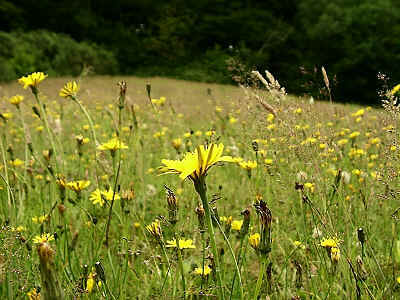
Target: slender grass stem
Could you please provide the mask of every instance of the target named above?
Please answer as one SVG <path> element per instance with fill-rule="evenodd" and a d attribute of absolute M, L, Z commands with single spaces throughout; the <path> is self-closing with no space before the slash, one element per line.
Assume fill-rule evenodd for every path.
<path fill-rule="evenodd" d="M 208 232 L 210 237 L 210 241 L 214 257 L 215 267 L 215 272 L 217 283 L 219 287 L 219 299 L 225 299 L 224 292 L 224 288 L 222 282 L 220 271 L 220 262 L 217 248 L 216 244 L 215 235 L 212 223 L 211 213 L 206 194 L 206 185 L 203 177 L 202 179 L 194 183 L 195 188 L 201 199 L 203 207 L 205 211 Z"/>

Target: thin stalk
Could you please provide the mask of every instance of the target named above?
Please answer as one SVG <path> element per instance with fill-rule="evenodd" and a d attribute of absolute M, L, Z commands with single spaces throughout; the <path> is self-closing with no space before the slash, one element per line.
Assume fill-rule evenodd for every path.
<path fill-rule="evenodd" d="M 217 283 L 219 287 L 219 299 L 225 299 L 224 292 L 224 288 L 222 282 L 220 271 L 220 262 L 217 248 L 216 244 L 215 235 L 212 223 L 211 215 L 209 206 L 206 194 L 206 185 L 203 178 L 194 183 L 195 188 L 201 199 L 203 207 L 205 211 L 208 232 L 210 237 L 210 241 L 214 257 L 215 268 L 215 272 Z"/>
<path fill-rule="evenodd" d="M 260 271 L 259 269 L 259 274 L 253 299 L 256 300 L 257 300 L 260 293 L 261 287 L 263 280 L 263 276 L 266 270 L 267 260 L 267 258 L 266 257 L 262 257 L 261 262 Z"/>
<path fill-rule="evenodd" d="M 52 131 L 51 133 L 47 118 L 47 114 L 39 97 L 37 92 L 33 92 L 34 95 L 37 102 L 38 103 L 41 115 L 41 119 L 43 122 L 45 126 L 51 145 L 54 152 L 56 169 L 58 174 L 58 170 L 59 171 L 57 160 L 58 157 L 57 152 L 54 141 Z"/>
<path fill-rule="evenodd" d="M 178 239 L 176 234 L 175 233 L 175 238 L 177 246 L 178 261 L 181 275 L 181 279 L 183 291 L 183 299 L 186 299 L 186 284 L 185 279 L 183 266 L 182 253 L 180 248 L 179 247 L 179 239 Z"/>
<path fill-rule="evenodd" d="M 235 255 L 232 248 L 228 238 L 226 236 L 219 222 L 217 222 L 218 226 L 219 229 L 222 234 L 227 245 L 230 253 L 235 265 L 236 271 L 236 273 L 235 273 L 238 277 L 240 288 L 240 299 L 244 299 L 243 292 L 243 288 L 241 276 L 240 272 Z"/>
<path fill-rule="evenodd" d="M 237 262 L 239 270 L 239 275 L 240 273 L 240 268 L 242 259 L 241 259 L 243 247 L 244 240 L 246 236 L 245 234 L 241 239 L 240 244 L 239 250 L 238 253 L 238 258 Z M 236 275 L 237 277 L 237 271 L 234 275 L 232 282 L 231 288 L 230 299 L 232 299 L 234 289 L 235 285 Z"/>

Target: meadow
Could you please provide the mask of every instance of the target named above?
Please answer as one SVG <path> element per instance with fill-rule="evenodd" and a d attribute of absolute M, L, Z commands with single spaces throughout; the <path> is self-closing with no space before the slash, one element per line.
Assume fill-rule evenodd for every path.
<path fill-rule="evenodd" d="M 317 101 L 288 95 L 277 83 L 267 77 L 267 88 L 245 87 L 188 82 L 162 78 L 108 77 L 53 78 L 37 73 L 0 87 L 0 165 L 0 299 L 309 299 L 395 299 L 400 297 L 400 243 L 398 217 L 399 137 L 396 98 L 390 91 L 382 95 L 388 100 L 384 109 Z"/>

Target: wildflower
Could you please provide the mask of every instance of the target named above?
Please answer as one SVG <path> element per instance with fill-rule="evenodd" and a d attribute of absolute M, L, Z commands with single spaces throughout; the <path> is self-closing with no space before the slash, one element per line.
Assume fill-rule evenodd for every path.
<path fill-rule="evenodd" d="M 41 245 L 40 244 L 49 242 L 54 240 L 54 236 L 48 233 L 43 233 L 42 235 L 38 235 L 33 238 L 33 243 Z"/>
<path fill-rule="evenodd" d="M 293 245 L 297 248 L 303 249 L 304 251 L 305 247 L 302 242 L 296 240 L 296 241 L 293 242 Z"/>
<path fill-rule="evenodd" d="M 36 288 L 32 288 L 27 294 L 28 299 L 31 300 L 40 300 L 41 298 L 40 290 Z"/>
<path fill-rule="evenodd" d="M 342 139 L 340 140 L 336 143 L 340 146 L 344 145 L 348 143 L 348 140 L 346 139 Z"/>
<path fill-rule="evenodd" d="M 91 293 L 94 287 L 95 282 L 94 278 L 95 274 L 96 273 L 90 272 L 88 276 L 88 278 L 86 284 L 86 289 L 88 293 Z"/>
<path fill-rule="evenodd" d="M 12 161 L 11 160 L 11 165 L 15 167 L 18 167 L 23 165 L 24 163 L 25 162 L 21 160 L 17 158 L 18 159 L 16 159 Z"/>
<path fill-rule="evenodd" d="M 359 136 L 360 134 L 360 132 L 359 131 L 356 131 L 352 132 L 349 136 L 349 138 L 353 139 Z"/>
<path fill-rule="evenodd" d="M 182 144 L 182 139 L 180 138 L 175 138 L 177 139 L 173 139 L 172 142 L 172 146 L 178 151 Z"/>
<path fill-rule="evenodd" d="M 305 184 L 304 182 L 304 187 L 311 191 L 311 193 L 313 193 L 315 189 L 315 185 L 314 183 L 306 182 Z"/>
<path fill-rule="evenodd" d="M 212 271 L 212 270 L 208 265 L 204 265 L 204 268 L 202 268 L 196 267 L 194 271 L 193 272 L 197 275 L 208 276 Z"/>
<path fill-rule="evenodd" d="M 36 217 L 32 217 L 32 222 L 36 224 L 42 224 L 47 221 L 49 220 L 49 215 L 46 214 L 38 217 L 34 216 Z"/>
<path fill-rule="evenodd" d="M 74 81 L 70 82 L 67 82 L 61 90 L 60 89 L 59 96 L 66 98 L 71 97 L 69 98 L 74 98 L 79 90 L 79 88 L 78 84 Z"/>
<path fill-rule="evenodd" d="M 25 97 L 20 95 L 16 95 L 12 97 L 11 97 L 8 101 L 12 104 L 18 107 L 21 102 L 22 102 L 24 98 Z"/>
<path fill-rule="evenodd" d="M 240 231 L 243 224 L 243 220 L 236 220 L 232 221 L 232 226 L 231 224 L 232 230 L 239 231 Z"/>
<path fill-rule="evenodd" d="M 118 149 L 128 149 L 128 146 L 127 146 L 121 141 L 116 137 L 114 138 L 113 138 L 107 142 L 102 144 L 103 145 L 98 146 L 98 150 L 100 150 L 104 151 L 109 150 L 113 153 Z"/>
<path fill-rule="evenodd" d="M 22 77 L 17 81 L 22 85 L 24 85 L 24 89 L 27 89 L 29 86 L 35 93 L 38 86 L 48 75 L 46 75 L 42 72 L 35 72 L 27 76 Z"/>
<path fill-rule="evenodd" d="M 40 125 L 41 126 L 38 126 L 34 129 L 38 132 L 42 132 L 44 130 L 44 126 Z"/>
<path fill-rule="evenodd" d="M 302 109 L 300 108 L 298 108 L 292 111 L 296 114 L 301 114 L 302 113 Z"/>
<path fill-rule="evenodd" d="M 196 248 L 194 244 L 193 246 L 193 240 L 189 239 L 185 240 L 186 239 L 179 239 L 179 249 L 194 249 Z M 169 248 L 176 248 L 177 246 L 176 240 L 169 240 L 171 241 L 167 241 L 167 243 L 166 247 Z"/>
<path fill-rule="evenodd" d="M 330 256 L 332 261 L 336 263 L 339 261 L 340 257 L 340 249 L 336 247 L 332 247 L 330 251 Z"/>
<path fill-rule="evenodd" d="M 260 235 L 259 233 L 255 233 L 255 234 L 249 236 L 249 243 L 253 249 L 257 250 L 259 246 L 260 242 Z"/>
<path fill-rule="evenodd" d="M 397 147 L 394 145 L 393 144 L 390 148 L 391 151 L 396 151 Z"/>
<path fill-rule="evenodd" d="M 248 171 L 257 167 L 257 162 L 255 161 L 249 161 L 245 162 L 239 162 L 240 167 L 242 167 L 244 169 L 248 170 Z"/>
<path fill-rule="evenodd" d="M 151 99 L 151 101 L 152 103 L 157 105 L 159 106 L 163 106 L 165 104 L 166 100 L 166 98 L 164 97 L 160 97 L 160 99 Z"/>
<path fill-rule="evenodd" d="M 99 189 L 97 189 L 91 193 L 90 198 L 91 202 L 92 200 L 93 205 L 98 204 L 102 207 L 104 204 L 106 199 L 108 201 L 112 201 L 114 196 L 115 201 L 120 199 L 120 197 L 116 192 L 115 195 L 114 195 L 114 191 L 110 188 L 108 190 L 104 190 L 102 191 Z"/>
<path fill-rule="evenodd" d="M 194 152 L 188 152 L 182 160 L 171 160 L 163 159 L 162 162 L 163 166 L 159 167 L 159 171 L 164 174 L 172 173 L 173 174 L 179 174 L 181 179 L 183 180 L 188 177 L 192 180 L 196 181 L 205 176 L 207 172 L 211 167 L 219 162 L 232 162 L 232 158 L 229 156 L 221 156 L 224 148 L 223 144 L 215 145 L 217 144 L 211 144 L 208 148 L 202 145 L 198 146 Z"/>
<path fill-rule="evenodd" d="M 11 231 L 14 232 L 16 232 L 20 233 L 27 230 L 26 229 L 24 226 L 20 225 L 19 226 L 15 227 L 17 228 L 11 227 Z"/>
<path fill-rule="evenodd" d="M 197 130 L 194 134 L 194 135 L 198 137 L 202 136 L 202 131 Z"/>
<path fill-rule="evenodd" d="M 76 192 L 76 193 L 80 193 L 83 189 L 87 188 L 90 184 L 90 181 L 80 180 L 78 181 L 68 182 L 66 185 L 66 187 Z"/>
<path fill-rule="evenodd" d="M 325 248 L 331 248 L 335 247 L 337 248 L 339 244 L 339 240 L 336 238 L 327 238 L 329 239 L 324 238 L 323 239 L 320 244 L 320 246 L 324 247 Z"/>
<path fill-rule="evenodd" d="M 156 220 L 150 224 L 146 226 L 146 229 L 150 235 L 151 235 L 157 240 L 161 240 L 162 234 L 160 223 L 158 220 Z"/>
<path fill-rule="evenodd" d="M 210 131 L 206 131 L 205 134 L 205 135 L 210 137 L 211 136 L 215 135 L 217 133 L 213 130 L 208 130 Z"/>
<path fill-rule="evenodd" d="M 236 123 L 237 121 L 237 119 L 233 117 L 230 117 L 229 119 L 229 123 L 232 124 Z"/>
<path fill-rule="evenodd" d="M 362 117 L 364 115 L 365 111 L 364 109 L 359 109 L 359 110 L 351 115 L 354 117 Z"/>
<path fill-rule="evenodd" d="M 267 117 L 267 121 L 268 123 L 272 123 L 274 121 L 275 117 L 273 114 L 269 113 Z"/>

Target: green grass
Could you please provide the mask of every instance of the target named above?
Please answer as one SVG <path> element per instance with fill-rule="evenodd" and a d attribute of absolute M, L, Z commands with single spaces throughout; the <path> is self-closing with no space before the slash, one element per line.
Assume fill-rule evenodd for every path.
<path fill-rule="evenodd" d="M 199 145 L 212 142 L 225 144 L 224 154 L 257 162 L 257 167 L 248 171 L 235 162 L 211 168 L 206 179 L 208 200 L 214 199 L 221 222 L 240 267 L 244 299 L 254 298 L 261 257 L 248 243 L 248 234 L 244 237 L 222 217 L 232 216 L 234 221 L 243 220 L 241 213 L 247 207 L 250 211 L 250 235 L 260 231 L 260 220 L 253 205 L 262 198 L 272 212 L 272 243 L 260 289 L 261 298 L 286 299 L 356 299 L 358 289 L 361 299 L 394 299 L 400 296 L 397 279 L 400 275 L 399 227 L 395 211 L 400 205 L 398 199 L 399 152 L 397 115 L 380 109 L 364 108 L 363 114 L 353 115 L 362 107 L 318 102 L 311 104 L 304 98 L 288 97 L 279 104 L 263 92 L 254 91 L 276 108 L 278 117 L 274 118 L 253 99 L 247 99 L 241 89 L 231 86 L 204 84 L 158 78 L 137 78 L 93 77 L 81 79 L 78 97 L 91 115 L 99 144 L 107 142 L 118 132 L 128 149 L 117 151 L 113 159 L 110 151 L 96 151 L 88 120 L 73 100 L 58 97 L 58 92 L 70 78 L 47 79 L 39 85 L 39 97 L 46 107 L 50 136 L 44 127 L 44 116 L 35 117 L 31 108 L 38 105 L 31 92 L 14 83 L 2 86 L 1 111 L 14 114 L 8 121 L 0 120 L 1 143 L 0 238 L 0 294 L 2 299 L 26 298 L 32 288 L 40 286 L 45 300 L 43 280 L 59 283 L 66 298 L 101 299 L 176 299 L 184 297 L 181 270 L 184 278 L 187 299 L 199 299 L 211 295 L 218 296 L 220 290 L 213 272 L 204 278 L 194 273 L 196 267 L 202 267 L 203 260 L 212 267 L 212 248 L 209 244 L 208 232 L 201 233 L 195 209 L 201 201 L 191 182 L 174 175 L 158 176 L 157 171 L 162 159 L 181 159 L 186 151 L 193 151 Z M 240 299 L 240 286 L 228 245 L 216 225 L 214 229 L 218 250 L 225 298 Z M 48 264 L 49 272 L 40 272 L 38 250 L 42 246 L 33 244 L 33 238 L 42 233 L 56 233 L 56 240 L 48 242 L 54 252 L 54 264 Z M 91 202 L 90 195 L 97 187 L 103 190 L 115 187 L 121 199 L 115 201 L 111 211 L 109 201 L 102 207 Z M 67 188 L 64 200 L 56 181 L 58 175 L 64 175 L 67 181 L 88 180 L 92 183 L 78 195 Z M 165 185 L 172 189 L 178 200 L 177 225 L 170 224 Z M 339 238 L 340 259 L 335 262 L 320 244 L 323 238 Z M 185 249 L 178 256 L 176 249 L 163 247 L 176 236 L 194 241 L 195 249 Z M 126 101 L 119 126 L 118 83 L 122 78 L 128 82 Z M 162 242 L 157 241 L 144 228 L 156 219 L 161 220 Z M 105 281 L 97 268 L 96 283 L 91 293 L 85 291 L 89 273 L 96 274 L 95 262 L 101 262 L 105 276 Z M 146 83 L 151 83 L 151 98 L 166 97 L 166 103 L 153 109 L 146 94 Z M 25 95 L 20 112 L 5 100 L 16 94 Z M 78 134 L 91 140 L 79 149 L 75 138 Z M 365 234 L 364 252 L 356 232 L 360 227 Z M 57 151 L 48 160 L 44 151 L 52 148 L 51 138 Z M 108 246 L 104 243 L 110 210 L 111 216 Z M 46 215 L 50 216 L 41 224 L 36 224 L 31 218 Z M 172 141 L 180 137 L 183 143 L 175 150 Z M 19 167 L 10 162 L 18 158 L 23 162 Z M 360 133 L 356 138 L 349 137 L 355 130 Z M 215 135 L 207 136 L 205 132 L 215 130 Z M 231 291 L 232 281 L 235 276 L 235 287 Z M 23 226 L 21 233 L 16 230 L 18 226 Z M 52 279 L 43 278 L 50 273 Z"/>

